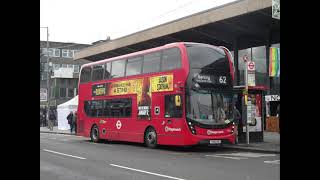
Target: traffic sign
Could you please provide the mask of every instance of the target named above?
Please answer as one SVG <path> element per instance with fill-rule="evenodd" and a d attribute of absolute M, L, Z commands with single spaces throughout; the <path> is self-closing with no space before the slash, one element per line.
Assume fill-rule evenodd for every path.
<path fill-rule="evenodd" d="M 255 71 L 255 63 L 251 61 L 247 63 L 247 67 L 248 71 Z"/>
<path fill-rule="evenodd" d="M 248 57 L 249 56 L 245 55 L 243 57 L 244 62 L 247 62 L 248 61 Z"/>

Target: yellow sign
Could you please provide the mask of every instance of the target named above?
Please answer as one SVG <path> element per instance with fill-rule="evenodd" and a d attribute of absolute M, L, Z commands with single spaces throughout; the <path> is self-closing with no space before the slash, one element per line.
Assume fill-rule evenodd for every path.
<path fill-rule="evenodd" d="M 172 74 L 170 75 L 165 75 L 153 77 L 151 77 L 151 92 L 158 92 L 169 91 L 173 91 L 173 76 Z"/>
<path fill-rule="evenodd" d="M 112 95 L 118 95 L 135 94 L 139 94 L 142 90 L 142 79 L 138 79 L 134 80 L 130 80 L 124 81 L 114 82 L 110 84 L 109 94 Z"/>
<path fill-rule="evenodd" d="M 176 95 L 175 98 L 175 105 L 177 106 L 181 106 L 181 100 L 180 95 Z"/>

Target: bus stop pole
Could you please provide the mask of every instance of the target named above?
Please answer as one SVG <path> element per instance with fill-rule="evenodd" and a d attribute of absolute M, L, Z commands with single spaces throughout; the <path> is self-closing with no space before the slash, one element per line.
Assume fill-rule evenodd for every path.
<path fill-rule="evenodd" d="M 247 113 L 245 113 L 246 117 L 246 141 L 249 146 L 249 130 L 248 115 L 248 72 L 247 67 L 248 61 L 246 61 L 245 72 L 245 90 L 246 94 L 245 97 L 246 95 L 245 100 L 245 105 L 246 109 L 245 107 Z"/>

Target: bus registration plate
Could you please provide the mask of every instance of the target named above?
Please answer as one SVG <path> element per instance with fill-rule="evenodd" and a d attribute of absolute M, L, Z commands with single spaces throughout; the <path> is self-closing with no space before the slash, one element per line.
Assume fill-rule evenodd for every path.
<path fill-rule="evenodd" d="M 210 140 L 210 144 L 220 144 L 221 142 L 221 140 Z"/>

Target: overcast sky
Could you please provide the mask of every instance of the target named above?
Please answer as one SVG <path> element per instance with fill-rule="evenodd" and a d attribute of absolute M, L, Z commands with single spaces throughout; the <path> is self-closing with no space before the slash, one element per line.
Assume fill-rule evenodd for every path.
<path fill-rule="evenodd" d="M 195 13 L 231 2 L 236 0 L 40 0 L 40 27 L 49 27 L 49 41 L 68 42 L 90 44 L 95 41 L 105 39 L 109 36 L 114 39 L 148 28 L 174 20 Z M 46 29 L 40 28 L 40 40 L 46 40 Z"/>

